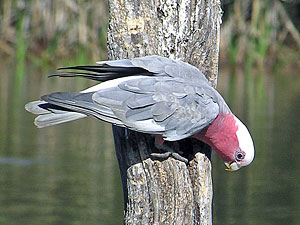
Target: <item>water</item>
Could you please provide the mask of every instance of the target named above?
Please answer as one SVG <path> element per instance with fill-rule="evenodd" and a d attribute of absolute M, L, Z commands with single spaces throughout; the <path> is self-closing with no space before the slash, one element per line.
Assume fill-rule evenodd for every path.
<path fill-rule="evenodd" d="M 62 90 L 80 90 L 93 83 L 80 79 L 47 79 L 44 74 L 51 73 L 55 67 L 41 69 L 29 64 L 25 66 L 25 70 L 18 78 L 14 76 L 16 69 L 11 61 L 1 63 L 0 91 L 0 224 L 122 224 L 123 208 L 121 184 L 117 162 L 113 148 L 111 130 L 110 126 L 90 118 L 77 121 L 71 123 L 43 129 L 36 129 L 33 124 L 34 116 L 24 111 L 24 104 L 44 93 Z M 235 80 L 230 79 L 226 71 L 220 75 L 219 87 L 234 111 L 248 126 L 254 138 L 257 152 L 255 160 L 252 165 L 237 172 L 225 172 L 223 163 L 215 156 L 213 165 L 214 189 L 214 224 L 220 225 L 229 224 L 300 224 L 300 115 L 300 77 L 292 74 L 273 74 L 261 76 L 256 75 L 255 79 L 250 78 L 244 81 L 242 72 L 237 72 Z"/>
<path fill-rule="evenodd" d="M 300 77 L 295 70 L 294 75 L 286 73 L 282 74 L 273 74 L 269 75 L 265 74 L 264 77 L 257 76 L 254 81 L 250 79 L 248 84 L 243 83 L 239 76 L 235 84 L 236 93 L 230 99 L 232 110 L 238 114 L 247 124 L 254 138 L 256 150 L 256 156 L 252 165 L 235 173 L 228 173 L 224 172 L 219 160 L 214 161 L 214 218 L 215 224 L 270 224 L 274 225 L 291 224 L 295 225 L 300 223 L 300 141 L 299 137 L 300 133 Z M 230 85 L 225 86 L 228 82 L 225 74 L 220 81 L 224 94 L 231 93 Z"/>
<path fill-rule="evenodd" d="M 43 129 L 38 129 L 33 126 L 34 116 L 24 111 L 24 105 L 27 101 L 36 99 L 40 94 L 65 89 L 80 90 L 88 83 L 76 80 L 48 79 L 42 75 L 53 71 L 41 71 L 37 68 L 27 67 L 27 71 L 19 87 L 14 78 L 14 69 L 3 69 L 0 82 L 1 99 L 0 138 L 0 224 L 120 224 L 123 216 L 123 200 L 120 177 L 116 158 L 114 153 L 110 126 L 103 123 L 99 123 L 90 118 L 72 123 Z"/>

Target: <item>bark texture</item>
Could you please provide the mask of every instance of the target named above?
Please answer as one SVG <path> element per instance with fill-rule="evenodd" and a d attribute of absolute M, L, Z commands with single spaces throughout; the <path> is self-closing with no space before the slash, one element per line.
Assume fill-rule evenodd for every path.
<path fill-rule="evenodd" d="M 192 139 L 188 139 L 177 142 L 168 143 L 171 147 L 184 152 L 184 156 L 190 159 L 188 165 L 172 158 L 161 161 L 153 160 L 148 156 L 153 152 L 159 151 L 154 147 L 154 139 L 149 135 L 135 132 L 121 128 L 113 127 L 117 155 L 119 162 L 124 191 L 125 209 L 125 224 L 211 224 L 212 186 L 211 176 L 210 149 L 202 143 Z M 221 14 L 220 0 L 201 1 L 193 0 L 109 0 L 110 18 L 108 33 L 108 53 L 110 59 L 130 58 L 155 54 L 183 60 L 200 68 L 214 86 L 217 82 Z"/>

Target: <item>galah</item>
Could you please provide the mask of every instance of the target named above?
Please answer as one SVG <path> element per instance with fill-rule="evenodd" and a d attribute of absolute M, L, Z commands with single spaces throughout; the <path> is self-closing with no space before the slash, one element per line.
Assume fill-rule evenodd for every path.
<path fill-rule="evenodd" d="M 199 69 L 187 63 L 159 56 L 148 56 L 138 58 L 99 62 L 94 66 L 78 66 L 61 68 L 62 72 L 49 76 L 72 77 L 82 77 L 102 82 L 81 92 L 57 92 L 42 96 L 41 100 L 28 103 L 25 107 L 27 111 L 38 115 L 35 120 L 35 125 L 40 128 L 54 125 L 90 116 L 121 127 L 125 127 L 132 130 L 153 135 L 167 141 L 177 141 L 185 138 L 192 137 L 202 141 L 211 146 L 217 154 L 221 157 L 229 171 L 234 171 L 250 164 L 253 160 L 255 151 L 251 135 L 246 127 L 231 111 L 222 97 L 211 85 Z"/>

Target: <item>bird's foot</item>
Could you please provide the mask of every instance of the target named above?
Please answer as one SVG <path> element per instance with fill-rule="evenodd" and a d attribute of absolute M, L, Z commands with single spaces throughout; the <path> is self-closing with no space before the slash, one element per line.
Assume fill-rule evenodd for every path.
<path fill-rule="evenodd" d="M 168 157 L 173 157 L 173 158 L 183 162 L 187 164 L 189 160 L 179 154 L 183 154 L 182 153 L 179 149 L 179 147 L 177 143 L 173 142 L 172 148 L 165 143 L 164 144 L 164 140 L 162 136 L 156 136 L 155 139 L 155 147 L 160 150 L 165 152 L 161 153 L 151 153 L 150 155 L 152 159 L 163 160 L 170 158 Z"/>
<path fill-rule="evenodd" d="M 165 160 L 169 158 L 170 157 L 172 157 L 177 160 L 184 162 L 186 164 L 188 164 L 188 159 L 187 159 L 179 154 L 175 152 L 166 152 L 164 153 L 151 153 L 150 155 L 152 159 L 161 160 Z"/>

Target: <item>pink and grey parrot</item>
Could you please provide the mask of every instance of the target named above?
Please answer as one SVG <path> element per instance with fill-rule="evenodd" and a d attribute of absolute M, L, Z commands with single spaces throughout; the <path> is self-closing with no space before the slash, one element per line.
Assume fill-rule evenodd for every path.
<path fill-rule="evenodd" d="M 61 68 L 62 73 L 54 74 L 49 76 L 72 77 L 82 77 L 103 82 L 80 92 L 58 92 L 42 96 L 41 100 L 28 103 L 25 107 L 27 111 L 38 115 L 35 121 L 35 125 L 40 128 L 54 125 L 90 116 L 92 116 L 115 125 L 140 132 L 154 135 L 158 138 L 168 141 L 177 141 L 185 138 L 192 137 L 202 141 L 211 146 L 217 154 L 221 157 L 229 171 L 233 171 L 250 164 L 254 157 L 254 145 L 250 133 L 246 127 L 231 111 L 222 97 L 211 85 L 199 69 L 187 63 L 159 56 L 148 56 L 138 58 L 99 62 L 94 66 L 80 66 Z"/>

